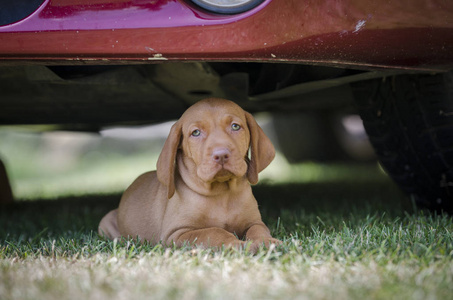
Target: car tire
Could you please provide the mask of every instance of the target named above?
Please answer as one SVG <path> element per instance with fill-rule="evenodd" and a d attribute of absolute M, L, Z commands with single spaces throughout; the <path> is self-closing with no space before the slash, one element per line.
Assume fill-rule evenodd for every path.
<path fill-rule="evenodd" d="M 342 161 L 347 159 L 347 155 L 344 152 L 336 136 L 331 123 L 332 121 L 330 114 L 325 112 L 312 111 L 310 112 L 297 112 L 281 114 L 273 113 L 273 118 L 274 130 L 276 134 L 279 150 L 284 155 L 288 162 L 294 164 L 306 161 L 326 162 L 335 161 Z"/>
<path fill-rule="evenodd" d="M 364 163 L 375 161 L 375 156 L 359 118 L 358 122 L 354 122 L 355 128 L 355 132 L 351 132 L 344 124 L 344 119 L 358 119 L 356 112 L 352 113 L 349 110 L 345 111 L 336 110 L 338 111 L 320 111 L 298 112 L 273 113 L 273 123 L 278 149 L 285 157 L 289 163 L 294 164 L 309 161 L 325 163 L 338 162 L 359 162 Z"/>
<path fill-rule="evenodd" d="M 353 85 L 355 99 L 368 136 L 383 167 L 399 186 L 420 206 L 438 211 L 442 210 L 452 212 L 453 202 L 453 72 L 434 75 L 405 75 L 357 83 Z"/>

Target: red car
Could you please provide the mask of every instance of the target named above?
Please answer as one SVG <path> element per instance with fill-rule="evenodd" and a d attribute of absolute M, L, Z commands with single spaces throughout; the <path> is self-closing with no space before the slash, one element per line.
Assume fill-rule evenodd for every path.
<path fill-rule="evenodd" d="M 453 209 L 453 52 L 453 0 L 433 0 L 367 1 L 363 0 L 45 0 L 14 1 L 0 0 L 0 124 L 59 124 L 64 128 L 96 130 L 107 124 L 137 124 L 158 122 L 178 117 L 187 106 L 202 98 L 213 96 L 233 99 L 249 111 L 283 112 L 286 116 L 309 111 L 317 128 L 328 122 L 332 113 L 341 109 L 358 109 L 370 139 L 381 162 L 395 181 L 420 204 L 435 209 Z M 307 122 L 301 122 L 301 128 L 293 131 L 307 132 Z M 297 147 L 294 137 L 290 144 Z M 321 139 L 328 134 L 324 130 Z"/>

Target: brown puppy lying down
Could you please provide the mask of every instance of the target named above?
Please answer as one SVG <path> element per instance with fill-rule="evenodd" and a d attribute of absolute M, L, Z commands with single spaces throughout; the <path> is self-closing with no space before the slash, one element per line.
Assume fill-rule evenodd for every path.
<path fill-rule="evenodd" d="M 157 171 L 149 172 L 139 176 L 125 192 L 122 197 L 119 208 L 108 213 L 100 222 L 99 233 L 111 239 L 119 237 L 139 237 L 154 243 L 161 242 L 166 245 L 192 243 L 206 247 L 218 247 L 222 246 L 244 248 L 247 242 L 251 242 L 249 250 L 254 251 L 263 243 L 268 246 L 272 243 L 279 244 L 279 240 L 272 238 L 269 230 L 263 222 L 250 185 L 258 183 L 258 175 L 274 158 L 275 150 L 269 139 L 258 125 L 251 114 L 246 112 L 233 102 L 221 99 L 206 99 L 190 107 L 172 127 L 157 163 Z"/>

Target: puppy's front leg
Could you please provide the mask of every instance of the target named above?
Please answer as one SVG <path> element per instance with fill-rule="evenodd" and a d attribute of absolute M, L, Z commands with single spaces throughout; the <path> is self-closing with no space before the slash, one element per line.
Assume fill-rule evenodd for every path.
<path fill-rule="evenodd" d="M 264 223 L 257 223 L 253 225 L 247 230 L 246 235 L 247 240 L 252 240 L 255 245 L 259 245 L 264 243 L 265 246 L 269 248 L 270 244 L 274 244 L 278 245 L 282 243 L 280 240 L 273 238 L 272 237 L 268 228 Z"/>
<path fill-rule="evenodd" d="M 247 243 L 236 238 L 236 236 L 229 232 L 221 228 L 212 227 L 201 229 L 191 230 L 183 233 L 177 238 L 173 241 L 179 246 L 182 246 L 185 242 L 194 243 L 197 245 L 201 245 L 205 247 L 222 247 L 222 246 L 239 248 L 237 249 L 245 248 Z"/>

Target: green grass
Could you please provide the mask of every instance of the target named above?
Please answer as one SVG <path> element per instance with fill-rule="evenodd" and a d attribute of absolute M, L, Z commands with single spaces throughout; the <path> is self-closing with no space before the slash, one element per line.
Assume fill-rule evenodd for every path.
<path fill-rule="evenodd" d="M 0 154 L 7 164 L 16 197 L 26 201 L 17 201 L 14 205 L 0 208 L 0 299 L 244 299 L 453 299 L 453 224 L 451 216 L 431 214 L 415 209 L 376 165 L 324 165 L 309 163 L 293 166 L 288 165 L 280 155 L 261 175 L 261 184 L 253 188 L 264 220 L 275 236 L 284 242 L 278 248 L 262 249 L 255 255 L 233 250 L 215 251 L 188 247 L 177 249 L 124 240 L 113 242 L 99 237 L 96 232 L 98 224 L 104 214 L 118 205 L 120 193 L 140 173 L 154 168 L 157 154 L 150 155 L 151 147 L 158 153 L 161 146 L 144 141 L 136 145 L 88 136 L 79 136 L 77 141 L 62 146 L 59 139 L 0 131 Z M 82 196 L 108 191 L 111 195 Z"/>
<path fill-rule="evenodd" d="M 282 246 L 260 250 L 256 255 L 234 250 L 213 251 L 209 249 L 185 248 L 181 249 L 167 248 L 125 240 L 114 242 L 100 238 L 95 232 L 98 222 L 104 213 L 118 204 L 119 195 L 70 198 L 48 201 L 21 202 L 0 211 L 0 299 L 249 299 L 453 299 L 453 223 L 450 216 L 435 215 L 413 210 L 411 205 L 388 180 L 376 183 L 339 183 L 260 185 L 254 188 L 264 219 L 276 237 L 284 241 Z"/>

